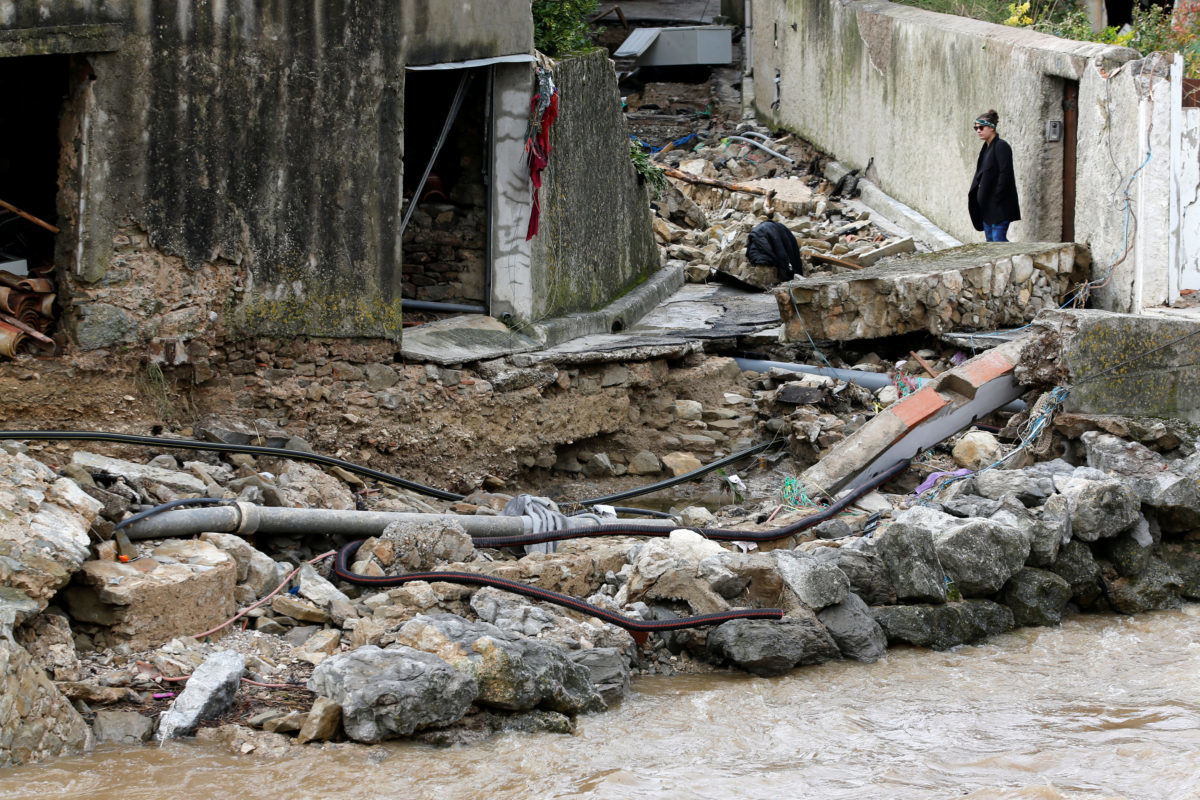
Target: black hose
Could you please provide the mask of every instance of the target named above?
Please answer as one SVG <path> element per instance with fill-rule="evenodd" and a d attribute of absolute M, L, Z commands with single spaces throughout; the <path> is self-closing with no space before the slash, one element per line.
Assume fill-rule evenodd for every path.
<path fill-rule="evenodd" d="M 674 515 L 667 512 L 632 507 L 612 506 L 613 511 L 620 514 L 649 517 L 661 519 L 674 519 Z M 584 509 L 579 511 L 566 515 L 568 516 L 577 516 L 596 512 Z"/>
<path fill-rule="evenodd" d="M 0 440 L 102 441 L 125 444 L 273 456 L 337 467 L 347 471 L 442 500 L 453 501 L 463 500 L 465 496 L 414 482 L 377 470 L 332 457 L 285 448 L 205 442 L 195 440 L 88 431 L 0 431 Z M 563 501 L 569 504 L 592 505 L 648 493 L 689 480 L 766 449 L 778 440 L 773 440 L 738 452 L 688 473 L 645 487 L 590 500 L 576 501 Z"/>
<path fill-rule="evenodd" d="M 718 624 L 735 619 L 782 619 L 783 611 L 777 608 L 740 609 L 695 616 L 661 620 L 643 620 L 631 618 L 567 595 L 506 579 L 478 573 L 442 571 L 411 573 L 394 576 L 370 576 L 354 573 L 350 567 L 351 560 L 363 542 L 357 541 L 343 546 L 338 552 L 333 572 L 340 578 L 354 584 L 379 587 L 400 585 L 412 581 L 439 581 L 472 586 L 488 586 L 561 606 L 605 621 L 640 635 Z"/>
<path fill-rule="evenodd" d="M 339 551 L 334 568 L 335 575 L 351 584 L 378 587 L 396 586 L 413 581 L 443 581 L 465 585 L 489 586 L 563 606 L 607 621 L 638 634 L 720 624 L 733 619 L 781 619 L 783 612 L 779 609 L 745 609 L 713 614 L 656 621 L 635 620 L 569 596 L 503 578 L 468 572 L 425 572 L 386 576 L 369 576 L 353 572 L 349 564 L 365 539 L 344 545 Z M 857 488 L 828 507 L 783 527 L 768 531 L 755 531 L 731 529 L 688 528 L 710 539 L 729 541 L 773 541 L 787 537 L 832 517 L 863 495 L 901 473 L 910 463 L 903 459 L 867 484 Z M 476 547 L 499 547 L 539 543 L 581 537 L 627 534 L 654 536 L 669 536 L 671 531 L 658 527 L 630 524 L 626 526 L 594 526 L 572 529 L 561 529 L 519 536 L 478 538 L 473 540 Z"/>
<path fill-rule="evenodd" d="M 746 457 L 763 451 L 782 440 L 774 439 L 732 454 L 709 464 L 687 473 L 677 476 L 646 486 L 600 497 L 577 501 L 572 501 L 585 506 L 611 503 L 611 502 L 651 493 L 666 488 L 689 481 L 709 472 L 736 462 Z"/>
<path fill-rule="evenodd" d="M 199 505 L 220 505 L 235 502 L 231 500 L 216 498 L 201 497 L 199 498 L 184 498 L 168 501 L 133 515 L 117 523 L 114 528 L 114 532 L 123 528 L 133 523 L 176 507 Z"/>

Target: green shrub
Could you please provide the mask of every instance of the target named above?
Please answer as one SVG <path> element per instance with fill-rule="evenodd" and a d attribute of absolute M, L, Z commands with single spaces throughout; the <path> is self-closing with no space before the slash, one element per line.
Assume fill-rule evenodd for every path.
<path fill-rule="evenodd" d="M 531 7 L 534 23 L 534 46 L 548 56 L 557 57 L 592 49 L 590 24 L 587 19 L 598 8 L 598 0 L 532 0 Z"/>
<path fill-rule="evenodd" d="M 641 179 L 648 185 L 655 199 L 660 198 L 663 190 L 667 188 L 667 181 L 663 169 L 652 162 L 649 155 L 637 143 L 631 142 L 629 152 L 630 158 Z"/>

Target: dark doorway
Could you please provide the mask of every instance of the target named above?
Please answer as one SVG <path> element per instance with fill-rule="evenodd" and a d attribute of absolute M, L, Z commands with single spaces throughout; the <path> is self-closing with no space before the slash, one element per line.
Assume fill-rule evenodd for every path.
<path fill-rule="evenodd" d="M 406 213 L 411 202 L 418 204 L 403 234 L 403 296 L 405 300 L 486 308 L 488 299 L 488 281 L 490 81 L 490 67 L 467 69 L 412 70 L 406 73 L 404 147 L 404 192 Z M 437 151 L 438 142 L 464 76 L 467 80 L 461 105 L 447 136 Z M 419 188 L 419 183 L 436 149 L 437 153 L 428 180 Z"/>
<path fill-rule="evenodd" d="M 69 86 L 70 57 L 65 55 L 0 58 L 0 109 L 4 122 L 0 126 L 0 200 L 52 225 L 58 224 L 56 207 L 60 153 L 59 122 Z M 52 277 L 54 262 L 54 233 L 9 210 L 0 208 L 0 270 L 19 272 L 23 261 L 30 273 Z"/>
<path fill-rule="evenodd" d="M 1074 222 L 1076 203 L 1076 168 L 1078 125 L 1078 108 L 1079 82 L 1069 80 L 1064 82 L 1063 111 L 1064 115 L 1063 126 L 1062 219 L 1061 241 L 1073 242 L 1075 237 Z"/>

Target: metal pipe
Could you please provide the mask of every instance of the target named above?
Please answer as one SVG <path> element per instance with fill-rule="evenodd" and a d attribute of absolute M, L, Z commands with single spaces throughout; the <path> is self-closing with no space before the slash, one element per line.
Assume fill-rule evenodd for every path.
<path fill-rule="evenodd" d="M 206 508 L 176 510 L 146 518 L 130 525 L 125 530 L 131 540 L 183 537 L 205 532 L 218 532 L 248 535 L 253 533 L 307 535 L 324 534 L 343 535 L 361 538 L 380 535 L 392 522 L 456 524 L 474 538 L 527 535 L 534 532 L 532 519 L 522 516 L 463 515 L 397 512 L 376 512 L 270 507 L 241 502 L 235 505 Z M 672 529 L 679 526 L 672 520 L 654 520 L 640 523 Z M 593 520 L 568 518 L 567 527 L 591 526 L 596 524 Z M 617 527 L 626 523 L 614 520 L 600 524 Z"/>
<path fill-rule="evenodd" d="M 759 141 L 741 136 L 735 135 L 727 135 L 725 139 L 742 141 L 755 146 L 769 153 L 773 156 L 781 159 L 791 164 L 795 164 L 794 160 L 767 147 Z"/>
<path fill-rule="evenodd" d="M 486 307 L 482 305 L 455 304 L 432 301 L 424 301 L 408 299 L 402 299 L 402 310 L 417 311 L 439 311 L 459 313 L 487 313 Z"/>
<path fill-rule="evenodd" d="M 876 373 L 860 370 L 831 368 L 792 363 L 742 358 L 734 358 L 740 369 L 766 373 L 771 367 L 790 371 L 823 376 L 854 383 L 872 389 L 878 389 L 891 384 L 891 378 L 883 373 Z"/>
<path fill-rule="evenodd" d="M 771 368 L 777 368 L 807 374 L 819 375 L 858 384 L 873 391 L 892 384 L 891 379 L 888 375 L 860 370 L 819 367 L 809 365 L 744 358 L 734 358 L 740 369 L 765 372 Z M 1027 405 L 1023 400 L 1017 399 L 996 410 L 1014 413 L 1026 410 Z M 918 379 L 919 385 L 928 384 L 928 379 Z"/>

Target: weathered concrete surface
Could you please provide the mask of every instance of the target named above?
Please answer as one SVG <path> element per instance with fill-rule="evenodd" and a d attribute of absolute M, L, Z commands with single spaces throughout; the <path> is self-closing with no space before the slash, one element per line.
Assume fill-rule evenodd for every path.
<path fill-rule="evenodd" d="M 603 49 L 582 56 L 557 61 L 554 77 L 559 89 L 559 116 L 551 129 L 552 150 L 541 191 L 540 234 L 533 240 L 530 257 L 530 278 L 535 289 L 533 307 L 513 310 L 523 322 L 563 313 L 592 311 L 629 289 L 660 266 L 645 190 L 628 156 L 628 135 L 615 74 Z"/>
<path fill-rule="evenodd" d="M 809 338 L 840 341 L 889 336 L 923 330 L 936 334 L 964 327 L 983 329 L 1025 324 L 1043 308 L 1056 308 L 1071 286 L 1080 280 L 1091 260 L 1085 246 L 1050 243 L 996 243 L 971 245 L 897 259 L 852 273 L 806 277 L 792 281 L 774 290 L 787 341 L 805 341 Z"/>
<path fill-rule="evenodd" d="M 753 68 L 758 80 L 755 104 L 761 118 L 798 134 L 851 167 L 866 168 L 871 158 L 879 189 L 918 209 L 946 231 L 964 241 L 979 241 L 983 235 L 973 230 L 965 204 L 980 145 L 969 122 L 990 106 L 1000 112 L 1000 134 L 1012 144 L 1023 218 L 1009 235 L 1020 240 L 1053 241 L 1061 238 L 1063 142 L 1045 139 L 1046 120 L 1062 118 L 1065 83 L 1079 82 L 1079 169 L 1074 230 L 1090 232 L 1096 220 L 1116 221 L 1121 215 L 1111 202 L 1112 174 L 1128 175 L 1144 157 L 1132 158 L 1137 136 L 1121 139 L 1130 118 L 1137 125 L 1137 102 L 1121 104 L 1125 97 L 1135 95 L 1132 86 L 1110 105 L 1105 105 L 1118 65 L 1138 57 L 1131 49 L 1061 39 L 1027 29 L 993 24 L 894 4 L 855 0 L 817 0 L 783 3 L 772 0 L 753 0 Z M 1112 263 L 1121 252 L 1097 252 L 1098 263 Z M 1118 152 L 1117 170 L 1108 159 L 1109 136 Z M 919 113 L 914 109 L 940 109 L 946 113 Z M 930 168 L 931 153 L 937 153 L 937 168 Z M 772 82 L 780 74 L 778 95 Z"/>
<path fill-rule="evenodd" d="M 221 2 L 203 10 L 162 0 L 98 4 L 8 5 L 0 16 L 9 55 L 88 52 L 86 68 L 73 71 L 62 127 L 63 150 L 57 214 L 59 277 L 78 302 L 64 304 L 75 341 L 86 349 L 166 337 L 184 345 L 217 323 L 237 322 L 251 332 L 400 336 L 400 245 L 395 233 L 402 215 L 405 63 L 424 64 L 531 52 L 533 25 L 527 2 L 503 0 L 483 15 L 461 15 L 458 6 L 441 0 L 270 5 Z"/>
<path fill-rule="evenodd" d="M 1015 372 L 1020 381 L 1045 388 L 1063 384 L 1071 387 L 1064 408 L 1065 412 L 1172 418 L 1200 422 L 1200 321 L 1159 316 L 1119 314 L 1090 310 L 1047 310 L 1038 315 L 1032 326 L 1031 339 Z"/>

